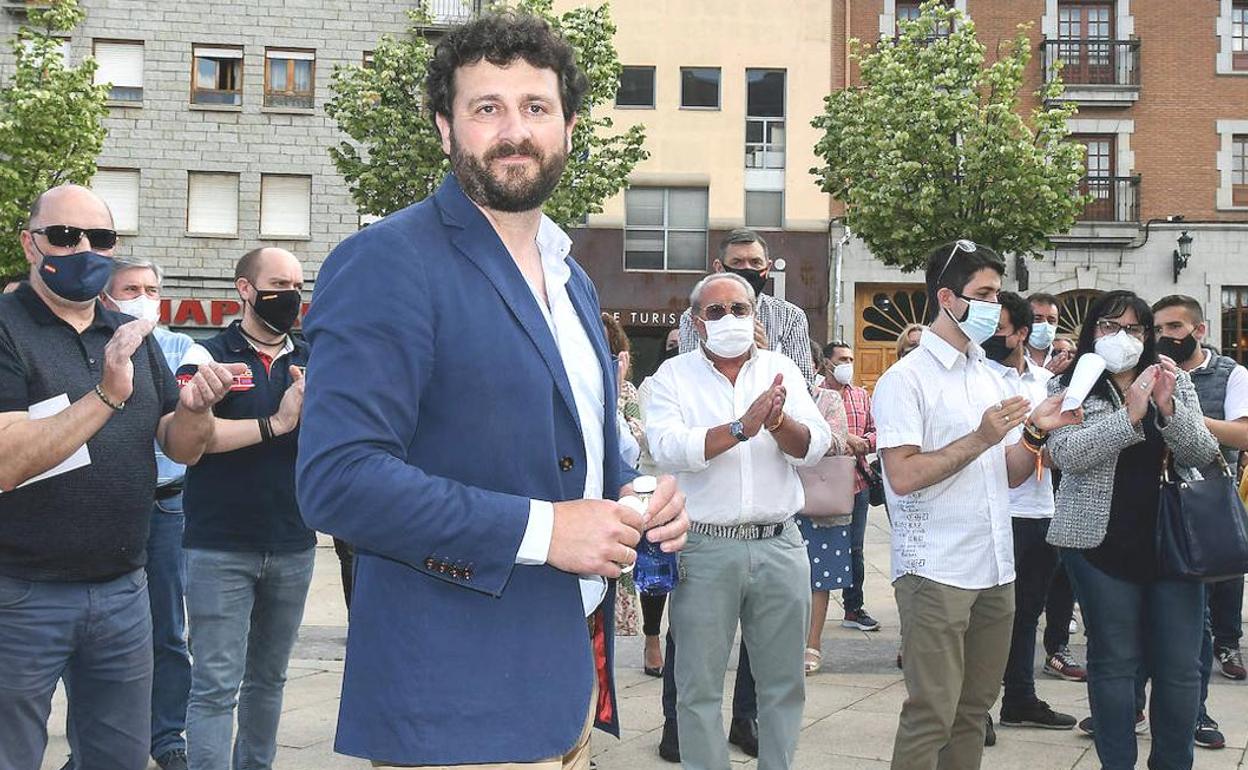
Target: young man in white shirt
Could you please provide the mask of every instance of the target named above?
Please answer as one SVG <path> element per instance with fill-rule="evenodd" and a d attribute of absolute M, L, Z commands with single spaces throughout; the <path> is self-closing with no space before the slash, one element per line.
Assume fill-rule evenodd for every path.
<path fill-rule="evenodd" d="M 715 273 L 697 283 L 690 298 L 701 347 L 665 362 L 651 379 L 651 393 L 646 410 L 646 435 L 655 463 L 661 470 L 676 474 L 691 519 L 690 540 L 681 561 L 681 581 L 671 596 L 670 625 L 681 652 L 675 662 L 680 760 L 689 768 L 725 770 L 730 766 L 721 709 L 726 668 L 738 622 L 746 645 L 751 649 L 758 704 L 759 770 L 779 770 L 793 766 L 804 702 L 803 650 L 810 611 L 810 566 L 793 516 L 805 503 L 795 466 L 816 464 L 831 444 L 831 432 L 808 392 L 804 376 L 795 363 L 782 353 L 757 348 L 754 342 L 755 295 L 749 284 L 737 274 Z"/>
<path fill-rule="evenodd" d="M 1008 653 L 1014 609 L 1014 565 L 1008 489 L 1035 473 L 1035 451 L 1041 451 L 1049 430 L 1081 418 L 1080 412 L 1061 414 L 1060 401 L 1052 397 L 1034 409 L 1024 396 L 1011 396 L 1002 379 L 988 367 L 980 344 L 996 332 L 1001 311 L 997 300 L 1004 268 L 997 253 L 963 239 L 931 251 L 925 278 L 934 316 L 917 349 L 886 371 L 873 392 L 873 410 L 892 520 L 892 574 L 902 627 L 907 699 L 902 709 L 892 760 L 893 770 L 978 767 L 982 758 L 987 713 L 999 693 Z M 1003 439 L 1027 420 L 1031 436 L 1007 447 Z"/>
<path fill-rule="evenodd" d="M 1053 729 L 1072 729 L 1078 721 L 1072 716 L 1054 711 L 1036 694 L 1034 662 L 1038 623 L 1058 561 L 1057 549 L 1045 541 L 1055 509 L 1051 471 L 1039 467 L 1023 484 L 1010 490 L 1010 506 L 1016 579 L 1014 584 L 1015 612 L 1002 698 L 1001 725 Z M 1024 343 L 1032 333 L 1033 313 L 1029 302 L 1013 292 L 1001 292 L 998 297 L 1002 310 L 997 333 L 982 344 L 991 367 L 1000 374 L 1011 394 L 1024 396 L 1034 408 L 1047 398 L 1047 382 L 1054 375 L 1024 354 Z"/>

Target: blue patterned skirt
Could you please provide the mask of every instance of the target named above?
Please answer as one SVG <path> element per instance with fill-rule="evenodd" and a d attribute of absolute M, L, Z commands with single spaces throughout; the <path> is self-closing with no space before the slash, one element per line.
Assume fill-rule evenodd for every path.
<path fill-rule="evenodd" d="M 839 590 L 851 587 L 852 582 L 850 546 L 850 526 L 828 526 L 816 524 L 800 514 L 796 520 L 806 546 L 811 567 L 811 592 Z"/>

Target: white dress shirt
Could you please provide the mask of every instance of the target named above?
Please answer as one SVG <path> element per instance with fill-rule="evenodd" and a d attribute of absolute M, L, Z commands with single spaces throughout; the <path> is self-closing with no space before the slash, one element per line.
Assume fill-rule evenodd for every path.
<path fill-rule="evenodd" d="M 1010 512 L 1013 517 L 1036 519 L 1052 519 L 1055 507 L 1051 470 L 1046 468 L 1038 480 L 1034 471 L 1021 486 L 1010 489 Z M 1033 363 L 1028 357 L 1024 356 L 1026 371 L 1021 375 L 1015 367 L 989 362 L 989 366 L 1002 377 L 1011 395 L 1025 396 L 1033 409 L 1048 397 L 1047 384 L 1053 375 L 1050 371 Z M 1012 430 L 1004 442 L 1007 446 L 1020 440 L 1022 436 L 1022 427 Z"/>
<path fill-rule="evenodd" d="M 896 494 L 888 481 L 885 463 L 886 494 L 892 521 L 892 580 L 911 573 L 956 588 L 981 589 L 1007 584 L 1015 579 L 1005 442 L 982 453 L 950 478 L 904 496 Z M 877 383 L 872 397 L 872 411 L 877 431 L 877 445 L 880 450 L 907 445 L 917 446 L 921 452 L 934 452 L 969 434 L 979 426 L 984 411 L 1011 395 L 1002 378 L 988 368 L 981 347 L 968 343 L 969 355 L 955 349 L 930 329 L 924 329 L 918 349 L 889 368 Z"/>
<path fill-rule="evenodd" d="M 686 494 L 686 510 L 691 521 L 715 525 L 766 524 L 785 521 L 804 506 L 804 494 L 794 466 L 816 464 L 831 445 L 831 432 L 807 390 L 805 378 L 795 363 L 782 353 L 754 349 L 733 383 L 720 373 L 701 349 L 667 360 L 649 380 L 650 393 L 645 406 L 646 439 L 656 466 L 663 472 L 676 473 L 678 485 Z M 777 374 L 782 374 L 786 393 L 784 415 L 806 426 L 811 435 L 806 456 L 797 459 L 784 453 L 767 429 L 708 461 L 704 453 L 707 430 L 740 419 L 757 397 L 770 387 Z"/>
<path fill-rule="evenodd" d="M 536 240 L 541 259 L 546 291 L 545 302 L 533 284 L 529 285 L 556 342 L 572 391 L 584 444 L 586 473 L 583 499 L 603 499 L 605 396 L 601 368 L 588 335 L 567 292 L 567 284 L 572 272 L 565 260 L 570 251 L 571 239 L 551 220 L 543 214 Z M 531 499 L 529 521 L 516 556 L 517 564 L 542 564 L 546 562 L 553 532 L 553 503 Z M 598 576 L 582 576 L 580 580 L 583 604 L 587 616 L 593 612 L 605 596 L 607 588 L 606 581 Z"/>

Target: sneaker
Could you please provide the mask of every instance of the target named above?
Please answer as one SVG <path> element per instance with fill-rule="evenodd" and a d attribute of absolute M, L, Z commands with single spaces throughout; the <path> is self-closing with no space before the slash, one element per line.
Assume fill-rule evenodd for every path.
<path fill-rule="evenodd" d="M 1080 682 L 1086 681 L 1087 676 L 1086 671 L 1070 654 L 1067 648 L 1063 647 L 1054 654 L 1048 657 L 1043 667 L 1043 672 L 1048 675 L 1069 681 Z"/>
<path fill-rule="evenodd" d="M 1137 712 L 1134 731 L 1138 736 L 1147 733 L 1149 729 L 1148 722 L 1143 712 Z M 1088 717 L 1078 722 L 1077 728 L 1080 732 L 1090 737 L 1094 735 L 1093 724 L 1092 717 Z"/>
<path fill-rule="evenodd" d="M 1248 679 L 1248 673 L 1245 669 L 1240 649 L 1220 648 L 1214 651 L 1220 663 L 1220 673 L 1227 678 L 1238 681 Z"/>
<path fill-rule="evenodd" d="M 1225 739 L 1219 728 L 1218 723 L 1207 715 L 1203 715 L 1198 718 L 1195 734 L 1195 745 L 1210 749 L 1220 749 L 1225 747 Z"/>
<path fill-rule="evenodd" d="M 156 758 L 157 765 L 163 770 L 188 770 L 187 756 L 184 749 L 173 749 Z"/>
<path fill-rule="evenodd" d="M 996 745 L 997 738 L 992 718 L 990 714 L 986 718 L 986 729 L 984 743 L 985 747 L 991 747 Z"/>
<path fill-rule="evenodd" d="M 1029 704 L 1019 707 L 1011 707 L 1003 705 L 1000 717 L 1000 723 L 1005 726 L 1016 727 L 1032 727 L 1057 730 L 1068 730 L 1076 727 L 1077 721 L 1073 716 L 1053 711 L 1045 701 L 1037 700 Z"/>
<path fill-rule="evenodd" d="M 845 628 L 850 628 L 865 631 L 878 631 L 881 625 L 873 618 L 869 614 L 865 609 L 860 609 L 855 611 L 846 610 L 841 626 Z"/>

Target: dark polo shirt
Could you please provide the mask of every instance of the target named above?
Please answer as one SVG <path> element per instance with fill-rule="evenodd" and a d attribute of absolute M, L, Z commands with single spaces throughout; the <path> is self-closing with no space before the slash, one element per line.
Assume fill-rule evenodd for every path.
<path fill-rule="evenodd" d="M 91 464 L 0 495 L 0 575 L 33 581 L 106 581 L 143 566 L 156 474 L 153 441 L 160 418 L 177 408 L 177 385 L 155 340 L 149 336 L 134 354 L 134 392 L 122 411 L 114 414 L 87 443 Z M 64 394 L 72 404 L 92 391 L 102 378 L 105 347 L 118 327 L 132 318 L 96 305 L 94 322 L 82 334 L 56 316 L 25 282 L 15 292 L 0 297 L 0 412 L 25 411 L 33 404 Z"/>

